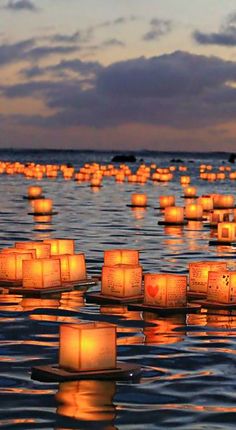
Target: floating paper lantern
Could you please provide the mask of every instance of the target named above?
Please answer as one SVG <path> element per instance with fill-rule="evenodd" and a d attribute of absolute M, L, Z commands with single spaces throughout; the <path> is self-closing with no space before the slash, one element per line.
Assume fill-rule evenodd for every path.
<path fill-rule="evenodd" d="M 40 198 L 40 197 L 42 194 L 42 187 L 38 186 L 32 186 L 28 187 L 28 196 L 31 200 L 32 199 Z"/>
<path fill-rule="evenodd" d="M 33 207 L 34 213 L 37 214 L 50 214 L 52 213 L 53 203 L 52 199 L 36 199 L 34 202 Z"/>
<path fill-rule="evenodd" d="M 185 186 L 189 184 L 191 181 L 191 180 L 190 176 L 182 176 L 181 175 L 180 180 L 181 185 Z"/>
<path fill-rule="evenodd" d="M 204 211 L 209 211 L 213 209 L 213 197 L 209 195 L 204 195 L 200 197 L 199 197 L 197 201 L 202 207 Z"/>
<path fill-rule="evenodd" d="M 0 280 L 3 281 L 3 280 L 7 281 L 18 281 L 22 279 L 22 265 L 24 260 L 31 260 L 33 257 L 31 252 L 26 253 L 28 252 L 21 253 L 13 252 L 11 253 L 0 253 Z"/>
<path fill-rule="evenodd" d="M 182 275 L 170 274 L 158 274 L 144 274 L 144 304 L 161 307 L 182 307 L 186 306 L 187 282 L 187 276 Z"/>
<path fill-rule="evenodd" d="M 175 196 L 169 195 L 170 196 L 164 195 L 163 195 L 159 197 L 160 208 L 164 209 L 164 208 L 172 206 L 175 206 Z"/>
<path fill-rule="evenodd" d="M 182 207 L 175 206 L 171 207 L 166 207 L 165 210 L 164 218 L 165 222 L 174 224 L 183 223 L 184 221 L 184 208 Z"/>
<path fill-rule="evenodd" d="M 143 207 L 147 206 L 147 198 L 146 194 L 133 194 L 131 198 L 131 204 L 132 206 Z"/>
<path fill-rule="evenodd" d="M 85 258 L 84 254 L 80 253 L 82 254 L 66 255 L 61 255 L 55 256 L 52 258 L 57 258 L 60 260 L 61 268 L 61 278 L 62 282 L 74 282 L 84 280 L 86 279 L 86 267 Z"/>
<path fill-rule="evenodd" d="M 105 250 L 104 253 L 104 265 L 107 266 L 113 266 L 122 264 L 123 265 L 127 264 L 130 265 L 139 265 L 139 252 L 138 250 L 130 249 L 114 249 L 110 250 Z"/>
<path fill-rule="evenodd" d="M 236 241 L 236 223 L 232 222 L 221 222 L 223 223 L 218 223 L 217 230 L 218 241 L 227 242 L 231 242 Z"/>
<path fill-rule="evenodd" d="M 228 211 L 229 210 L 223 209 L 214 209 L 212 213 L 210 213 L 209 217 L 209 221 L 210 225 L 215 226 L 219 223 L 224 222 L 229 222 L 230 220 L 230 215 Z"/>
<path fill-rule="evenodd" d="M 197 262 L 189 263 L 189 285 L 190 291 L 196 292 L 199 293 L 207 293 L 208 275 L 210 271 L 223 271 L 227 270 L 227 263 L 223 262 L 213 262 L 207 261 L 205 262 Z"/>
<path fill-rule="evenodd" d="M 202 219 L 203 214 L 203 210 L 201 205 L 197 204 L 187 204 L 185 208 L 185 215 L 186 219 L 191 219 L 195 220 L 198 219 Z"/>
<path fill-rule="evenodd" d="M 71 255 L 75 253 L 75 241 L 72 239 L 64 239 L 58 238 L 56 239 L 48 239 L 43 242 L 43 243 L 48 244 L 50 245 L 51 253 L 52 256 L 57 255 L 69 254 Z"/>
<path fill-rule="evenodd" d="M 235 206 L 235 202 L 234 197 L 233 195 L 223 195 L 217 194 L 213 196 L 214 206 L 214 208 L 232 208 Z"/>
<path fill-rule="evenodd" d="M 16 242 L 15 245 L 16 248 L 31 250 L 35 250 L 36 254 L 36 258 L 49 258 L 51 254 L 51 245 L 48 243 L 32 241 L 28 241 L 26 242 Z"/>
<path fill-rule="evenodd" d="M 219 272 L 211 271 L 209 273 L 208 279 L 207 296 L 207 300 L 211 302 L 230 304 L 231 303 L 236 303 L 236 272 L 223 271 Z"/>
<path fill-rule="evenodd" d="M 42 288 L 50 288 L 57 287 L 61 285 L 61 274 L 60 263 L 59 259 L 54 259 L 40 258 L 42 259 L 28 260 L 23 261 L 23 288 L 33 289 Z"/>
<path fill-rule="evenodd" d="M 142 281 L 142 269 L 140 266 L 128 265 L 124 265 L 108 266 L 103 266 L 102 271 L 102 294 L 104 295 L 123 298 L 128 297 L 133 297 L 141 295 Z"/>
<path fill-rule="evenodd" d="M 187 197 L 195 197 L 197 193 L 197 188 L 193 186 L 188 186 L 184 188 L 184 196 Z"/>
<path fill-rule="evenodd" d="M 90 185 L 92 187 L 101 187 L 102 185 L 102 181 L 100 177 L 93 177 L 95 178 L 91 178 Z"/>
<path fill-rule="evenodd" d="M 12 253 L 22 254 L 26 254 L 31 256 L 31 258 L 36 258 L 36 250 L 34 249 L 24 249 L 13 247 L 11 248 L 5 248 L 1 250 L 1 253 L 7 254 Z"/>
<path fill-rule="evenodd" d="M 60 326 L 59 367 L 72 371 L 91 371 L 112 369 L 116 369 L 116 328 L 114 325 L 100 322 L 98 323 L 94 322 L 94 323 L 71 325 L 67 324 Z"/>

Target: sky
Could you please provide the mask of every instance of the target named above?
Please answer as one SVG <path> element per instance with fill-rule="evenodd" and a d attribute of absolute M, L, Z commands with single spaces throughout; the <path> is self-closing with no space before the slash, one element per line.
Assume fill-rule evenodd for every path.
<path fill-rule="evenodd" d="M 236 4 L 234 0 L 88 0 L 0 0 L 0 148 L 41 148 L 118 150 L 205 151 L 236 151 Z"/>

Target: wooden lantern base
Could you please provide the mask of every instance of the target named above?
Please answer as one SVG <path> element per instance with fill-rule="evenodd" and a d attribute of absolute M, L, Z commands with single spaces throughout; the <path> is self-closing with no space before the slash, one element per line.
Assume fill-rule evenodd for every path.
<path fill-rule="evenodd" d="M 22 286 L 22 282 L 21 280 L 16 281 L 8 280 L 0 280 L 0 287 L 10 288 L 13 287 L 20 287 Z"/>
<path fill-rule="evenodd" d="M 55 211 L 53 212 L 39 212 L 41 213 L 35 212 L 28 212 L 28 215 L 37 216 L 51 216 L 56 215 L 59 213 Z"/>
<path fill-rule="evenodd" d="M 43 195 L 36 197 L 23 196 L 22 198 L 25 200 L 29 200 L 30 201 L 40 199 L 45 199 L 45 196 Z"/>
<path fill-rule="evenodd" d="M 220 241 L 216 240 L 212 240 L 208 242 L 209 246 L 236 246 L 236 242 L 234 241 L 235 242 Z"/>
<path fill-rule="evenodd" d="M 77 380 L 86 380 L 90 379 L 97 380 L 120 380 L 137 378 L 141 371 L 141 367 L 139 365 L 119 362 L 117 362 L 117 367 L 113 369 L 93 371 L 84 371 L 78 372 L 68 371 L 59 367 L 58 365 L 48 365 L 36 367 L 32 368 L 31 378 L 41 381 L 52 382 L 61 382 Z"/>
<path fill-rule="evenodd" d="M 62 285 L 63 286 L 67 287 L 66 286 L 70 287 L 74 290 L 80 289 L 82 287 L 86 287 L 93 286 L 97 285 L 98 282 L 94 279 L 90 278 L 86 278 L 86 279 L 78 281 L 68 282 L 63 282 Z"/>
<path fill-rule="evenodd" d="M 185 226 L 189 223 L 187 221 L 179 222 L 174 223 L 174 222 L 158 221 L 158 225 L 165 226 Z"/>
<path fill-rule="evenodd" d="M 130 297 L 121 298 L 119 297 L 113 297 L 106 295 L 104 295 L 99 292 L 95 293 L 96 292 L 92 293 L 89 293 L 85 294 L 86 302 L 90 303 L 105 304 L 124 304 L 140 302 L 143 300 L 143 295 L 141 295 Z"/>
<path fill-rule="evenodd" d="M 199 303 L 195 304 L 189 303 L 184 307 L 160 307 L 152 305 L 148 305 L 144 304 L 140 303 L 142 304 L 128 304 L 128 310 L 133 310 L 150 312 L 165 316 L 176 314 L 184 314 L 195 313 L 201 310 L 201 304 Z"/>
<path fill-rule="evenodd" d="M 13 287 L 9 288 L 9 293 L 12 294 L 19 294 L 23 296 L 34 297 L 44 297 L 53 294 L 59 294 L 65 292 L 70 292 L 74 290 L 73 287 L 67 285 L 63 285 L 61 286 L 49 288 L 33 288 Z"/>
<path fill-rule="evenodd" d="M 194 195 L 196 196 L 185 196 L 183 195 L 179 197 L 182 197 L 180 198 L 187 199 L 197 199 L 199 196 Z"/>
<path fill-rule="evenodd" d="M 201 222 L 205 220 L 205 217 L 201 217 L 191 218 L 185 217 L 185 218 L 188 222 L 191 221 L 189 222 L 194 221 L 201 221 Z"/>
<path fill-rule="evenodd" d="M 206 300 L 200 300 L 196 302 L 199 304 L 204 308 L 209 309 L 228 310 L 236 310 L 236 303 L 228 303 L 230 304 L 224 303 L 213 302 Z"/>
<path fill-rule="evenodd" d="M 201 292 L 189 291 L 191 290 L 187 291 L 187 296 L 188 300 L 205 299 L 206 299 L 207 295 L 206 293 Z"/>
<path fill-rule="evenodd" d="M 143 209 L 149 208 L 152 206 L 148 205 L 143 206 L 128 204 L 125 205 L 130 208 Z"/>

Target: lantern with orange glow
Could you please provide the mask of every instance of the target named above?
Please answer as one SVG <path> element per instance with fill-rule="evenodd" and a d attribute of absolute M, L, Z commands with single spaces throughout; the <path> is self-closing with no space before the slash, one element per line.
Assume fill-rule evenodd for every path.
<path fill-rule="evenodd" d="M 194 220 L 201 219 L 202 219 L 203 213 L 203 209 L 201 205 L 197 204 L 187 204 L 185 208 L 185 215 L 186 219 Z"/>
<path fill-rule="evenodd" d="M 165 210 L 164 219 L 166 223 L 173 224 L 180 224 L 184 222 L 184 208 L 182 207 L 175 206 L 171 207 L 166 207 Z"/>
<path fill-rule="evenodd" d="M 224 209 L 229 208 L 233 208 L 235 204 L 235 200 L 233 195 L 215 194 L 214 196 L 213 194 L 214 208 L 220 208 Z"/>
<path fill-rule="evenodd" d="M 41 258 L 42 259 L 28 260 L 23 261 L 23 288 L 34 289 L 38 289 L 58 287 L 61 285 L 61 274 L 60 263 L 59 259 L 55 259 Z"/>
<path fill-rule="evenodd" d="M 112 401 L 115 394 L 115 389 L 116 381 L 83 380 L 81 381 L 72 381 L 59 384 L 59 390 L 56 395 L 56 399 L 59 403 L 57 410 L 57 414 L 78 420 L 85 421 L 91 421 L 95 422 L 112 420 L 115 419 L 115 407 Z M 115 427 L 109 427 L 109 430 L 115 430 Z"/>
<path fill-rule="evenodd" d="M 146 207 L 147 205 L 147 198 L 146 194 L 133 194 L 131 197 L 131 204 L 132 206 L 141 207 Z"/>
<path fill-rule="evenodd" d="M 41 197 L 42 195 L 42 187 L 38 186 L 31 186 L 29 187 L 28 188 L 28 198 L 31 199 L 37 199 Z"/>
<path fill-rule="evenodd" d="M 164 274 L 161 273 L 157 274 L 144 274 L 144 305 L 150 305 L 160 307 L 182 307 L 186 306 L 187 298 L 187 276 L 183 275 L 169 274 Z"/>
<path fill-rule="evenodd" d="M 209 272 L 212 271 L 218 272 L 227 270 L 227 263 L 223 262 L 214 262 L 207 261 L 203 262 L 197 262 L 189 263 L 189 285 L 190 291 L 192 291 L 198 293 L 202 293 L 207 294 L 208 276 Z"/>
<path fill-rule="evenodd" d="M 207 301 L 212 302 L 226 304 L 232 304 L 232 303 L 236 304 L 236 272 L 224 271 L 218 272 L 214 271 L 210 271 L 208 276 L 207 297 Z"/>
<path fill-rule="evenodd" d="M 197 188 L 193 186 L 188 186 L 184 188 L 184 197 L 191 198 L 196 197 L 197 192 Z"/>
<path fill-rule="evenodd" d="M 48 239 L 43 242 L 45 244 L 50 245 L 51 253 L 52 256 L 57 255 L 69 254 L 71 255 L 75 253 L 75 241 L 72 239 L 68 239 L 59 238 L 55 239 Z"/>
<path fill-rule="evenodd" d="M 17 242 L 15 243 L 15 247 L 19 249 L 30 250 L 35 250 L 36 254 L 36 258 L 49 258 L 51 254 L 51 245 L 47 243 L 41 242 L 32 241 L 28 241 L 26 242 Z"/>
<path fill-rule="evenodd" d="M 209 221 L 210 225 L 213 226 L 217 226 L 218 223 L 225 222 L 229 222 L 230 220 L 230 215 L 228 210 L 226 209 L 215 209 L 211 214 L 210 212 Z"/>
<path fill-rule="evenodd" d="M 46 215 L 47 213 L 49 216 L 52 212 L 53 207 L 53 203 L 52 199 L 36 199 L 33 204 L 33 210 L 35 214 L 39 214 Z"/>
<path fill-rule="evenodd" d="M 116 327 L 115 325 L 99 322 L 89 323 L 73 325 L 67 324 L 60 326 L 60 333 L 59 360 L 59 367 L 71 371 L 79 372 L 84 371 L 90 371 L 114 369 L 116 368 Z"/>
<path fill-rule="evenodd" d="M 204 195 L 200 197 L 199 197 L 197 201 L 202 207 L 203 209 L 203 211 L 209 211 L 213 209 L 213 197 L 209 195 Z"/>
<path fill-rule="evenodd" d="M 138 250 L 130 249 L 114 249 L 110 250 L 105 250 L 104 253 L 104 265 L 107 266 L 113 266 L 122 264 L 123 265 L 127 264 L 130 265 L 139 265 L 139 252 Z"/>
<path fill-rule="evenodd" d="M 0 253 L 0 280 L 3 281 L 18 281 L 22 280 L 22 265 L 24 260 L 32 260 L 32 253 L 30 252 L 26 253 L 28 252 L 21 253 L 13 252 L 11 253 Z"/>
<path fill-rule="evenodd" d="M 126 265 L 122 265 L 110 266 L 103 266 L 102 271 L 102 289 L 101 293 L 106 296 L 122 298 L 128 298 L 137 296 L 141 295 L 142 291 L 142 269 L 140 266 L 130 265 Z"/>
<path fill-rule="evenodd" d="M 232 242 L 236 241 L 236 223 L 234 222 L 221 222 L 223 223 L 218 223 L 217 229 L 217 233 L 218 241 L 221 242 Z"/>
<path fill-rule="evenodd" d="M 52 258 L 57 258 L 60 260 L 61 268 L 61 278 L 62 282 L 73 282 L 85 280 L 87 276 L 86 275 L 86 267 L 85 258 L 84 254 L 80 253 L 82 254 L 66 255 L 68 254 L 55 256 Z"/>
<path fill-rule="evenodd" d="M 159 198 L 160 208 L 163 209 L 167 207 L 174 206 L 175 206 L 175 196 L 169 195 L 161 195 L 163 196 L 159 196 Z"/>
<path fill-rule="evenodd" d="M 102 185 L 102 180 L 100 176 L 99 177 L 95 177 L 91 178 L 90 182 L 90 186 L 93 187 L 101 187 Z"/>
<path fill-rule="evenodd" d="M 180 178 L 180 182 L 182 186 L 185 186 L 190 184 L 191 180 L 190 176 L 181 176 Z"/>

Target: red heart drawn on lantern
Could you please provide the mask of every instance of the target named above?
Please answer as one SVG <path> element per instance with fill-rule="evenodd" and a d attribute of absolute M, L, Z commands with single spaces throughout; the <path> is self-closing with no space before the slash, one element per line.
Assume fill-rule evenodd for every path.
<path fill-rule="evenodd" d="M 159 288 L 157 284 L 155 285 L 151 285 L 151 284 L 147 286 L 147 290 L 148 294 L 152 297 L 155 297 L 157 295 Z"/>

